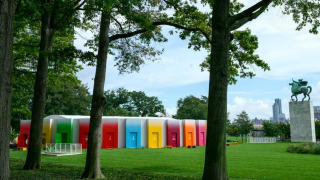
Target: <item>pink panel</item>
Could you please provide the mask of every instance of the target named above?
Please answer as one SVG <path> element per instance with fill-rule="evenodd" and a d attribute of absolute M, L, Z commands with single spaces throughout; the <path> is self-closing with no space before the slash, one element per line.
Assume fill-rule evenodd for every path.
<path fill-rule="evenodd" d="M 180 121 L 178 120 L 167 120 L 167 145 L 169 146 L 176 147 L 180 147 Z"/>
<path fill-rule="evenodd" d="M 206 121 L 204 120 L 197 120 L 196 123 L 196 145 L 199 146 L 205 146 L 206 144 Z"/>

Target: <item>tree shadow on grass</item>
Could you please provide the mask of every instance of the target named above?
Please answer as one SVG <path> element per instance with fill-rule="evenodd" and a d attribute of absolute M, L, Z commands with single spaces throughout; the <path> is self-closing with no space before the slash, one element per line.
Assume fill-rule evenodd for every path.
<path fill-rule="evenodd" d="M 47 163 L 41 163 L 41 169 L 33 170 L 23 170 L 24 161 L 10 161 L 10 179 L 15 180 L 23 180 L 44 179 L 48 180 L 53 179 L 59 179 L 63 180 L 70 179 L 80 179 L 83 172 L 84 168 L 80 166 L 71 166 L 55 164 Z M 106 179 L 114 180 L 123 179 L 142 179 L 140 180 L 147 179 L 178 179 L 185 180 L 196 179 L 194 178 L 186 177 L 182 177 L 174 175 L 159 174 L 157 171 L 152 171 L 156 173 L 146 172 L 144 171 L 149 170 L 160 168 L 164 169 L 163 165 L 162 167 L 153 167 L 148 167 L 139 169 L 139 168 L 133 170 L 133 171 L 118 169 L 120 170 L 106 168 L 102 168 L 102 173 L 105 175 Z"/>

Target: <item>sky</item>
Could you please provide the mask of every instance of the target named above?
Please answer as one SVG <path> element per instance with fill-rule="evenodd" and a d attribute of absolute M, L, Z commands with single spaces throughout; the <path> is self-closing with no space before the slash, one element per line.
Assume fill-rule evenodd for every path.
<path fill-rule="evenodd" d="M 246 111 L 251 119 L 270 119 L 275 98 L 280 98 L 282 101 L 282 110 L 288 119 L 289 115 L 289 104 L 291 93 L 289 84 L 293 80 L 302 79 L 308 81 L 308 85 L 312 86 L 312 92 L 310 95 L 314 106 L 320 106 L 320 68 L 319 64 L 320 50 L 320 35 L 313 35 L 308 32 L 308 27 L 298 31 L 295 30 L 297 25 L 293 21 L 291 16 L 286 16 L 281 13 L 281 7 L 276 7 L 269 10 L 256 19 L 240 28 L 240 30 L 247 28 L 251 29 L 252 33 L 258 37 L 259 43 L 259 47 L 256 52 L 262 60 L 266 61 L 272 70 L 265 72 L 257 67 L 250 68 L 257 75 L 252 78 L 239 78 L 237 84 L 228 86 L 228 91 L 227 110 L 230 114 L 229 118 L 232 120 L 242 111 Z M 207 55 L 207 51 L 195 51 L 187 48 L 187 40 L 182 40 L 176 35 L 168 35 L 169 27 L 163 27 L 163 31 L 169 42 L 153 45 L 159 49 L 165 49 L 165 52 L 160 56 L 161 60 L 156 62 L 148 62 L 142 66 L 140 71 L 129 74 L 120 75 L 115 64 L 113 55 L 108 57 L 105 90 L 123 87 L 131 91 L 143 91 L 149 96 L 156 96 L 163 104 L 166 110 L 170 115 L 174 115 L 177 110 L 177 101 L 181 98 L 192 95 L 200 98 L 203 95 L 208 96 L 209 72 L 202 72 L 199 65 Z M 93 80 L 95 73 L 95 67 L 84 66 L 84 69 L 77 73 L 78 78 L 82 81 L 83 84 L 87 84 L 91 93 L 93 88 Z M 82 37 L 76 35 L 75 46 L 80 49 L 87 49 L 83 45 L 92 34 L 88 32 L 77 30 Z M 249 7 L 259 0 L 238 0 L 245 4 L 245 8 Z M 298 95 L 300 101 L 303 95 Z"/>

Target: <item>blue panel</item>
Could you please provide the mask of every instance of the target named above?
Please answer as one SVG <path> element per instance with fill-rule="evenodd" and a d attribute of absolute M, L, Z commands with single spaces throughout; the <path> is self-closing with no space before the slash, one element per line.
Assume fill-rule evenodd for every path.
<path fill-rule="evenodd" d="M 130 141 L 130 147 L 137 147 L 137 132 L 130 132 L 130 139 L 131 143 Z"/>
<path fill-rule="evenodd" d="M 126 148 L 140 148 L 141 146 L 141 119 L 135 118 L 126 119 Z"/>

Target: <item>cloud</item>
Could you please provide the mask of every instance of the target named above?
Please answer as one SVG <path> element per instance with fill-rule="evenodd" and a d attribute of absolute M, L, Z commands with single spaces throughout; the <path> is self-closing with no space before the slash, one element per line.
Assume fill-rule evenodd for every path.
<path fill-rule="evenodd" d="M 158 96 L 162 94 L 163 94 L 163 92 L 157 91 L 152 91 L 150 92 L 146 92 L 146 95 L 149 96 Z"/>
<path fill-rule="evenodd" d="M 135 72 L 129 74 L 119 75 L 118 72 L 117 67 L 115 67 L 114 57 L 108 56 L 106 77 L 105 86 L 106 89 L 114 88 L 123 87 L 130 90 L 141 90 L 149 88 L 162 88 L 187 85 L 207 81 L 209 77 L 209 72 L 201 72 L 199 65 L 203 60 L 207 54 L 204 52 L 195 52 L 192 50 L 185 48 L 181 48 L 177 47 L 179 48 L 173 49 L 168 48 L 164 54 L 161 57 L 162 60 L 154 63 L 150 62 L 142 66 L 139 73 Z M 93 87 L 93 80 L 95 72 L 95 67 L 86 67 L 77 74 L 83 82 L 88 84 L 89 88 Z"/>
<path fill-rule="evenodd" d="M 308 84 L 312 87 L 312 92 L 310 93 L 310 97 L 314 104 L 312 105 L 317 106 L 319 106 L 320 100 L 320 80 L 316 85 L 312 84 Z M 303 97 L 303 95 L 298 95 L 298 99 L 301 100 Z"/>
<path fill-rule="evenodd" d="M 250 119 L 254 119 L 256 117 L 259 119 L 268 119 L 273 116 L 272 107 L 274 103 L 275 96 L 273 100 L 269 98 L 263 99 L 258 99 L 246 98 L 238 96 L 236 96 L 231 103 L 228 103 L 227 107 L 227 111 L 230 112 L 230 119 L 233 120 L 235 119 L 237 114 L 239 114 L 242 110 L 246 111 L 249 116 Z M 312 87 L 312 91 L 310 95 L 310 96 L 314 106 L 319 106 L 320 100 L 320 81 L 319 81 L 315 84 L 308 84 Z M 283 113 L 285 114 L 286 118 L 289 118 L 289 108 L 290 96 L 287 97 L 289 98 L 281 98 L 282 110 Z M 287 87 L 283 87 L 282 92 L 284 92 L 291 95 L 291 90 Z M 297 96 L 300 101 L 301 101 L 303 97 L 303 95 L 301 94 Z M 263 92 L 261 95 L 262 96 Z"/>
<path fill-rule="evenodd" d="M 287 80 L 302 78 L 307 79 L 312 78 L 317 79 L 316 83 L 312 84 L 313 90 L 310 97 L 316 105 L 320 100 L 320 76 L 318 64 L 320 53 L 317 49 L 320 49 L 320 36 L 316 36 L 309 33 L 307 27 L 299 31 L 295 30 L 297 25 L 293 22 L 291 16 L 284 16 L 281 12 L 281 8 L 272 8 L 258 18 L 247 24 L 240 29 L 251 28 L 253 34 L 257 35 L 259 39 L 259 47 L 256 53 L 271 66 L 271 71 L 264 72 L 260 69 L 256 67 L 250 68 L 261 78 L 270 80 Z M 209 72 L 201 72 L 199 65 L 207 55 L 206 51 L 196 52 L 187 48 L 188 40 L 180 40 L 177 34 L 172 36 L 166 36 L 169 41 L 165 43 L 155 43 L 154 45 L 159 49 L 165 48 L 165 52 L 161 56 L 161 61 L 153 63 L 149 62 L 142 66 L 139 73 L 134 72 L 130 74 L 119 75 L 116 67 L 114 67 L 114 56 L 108 55 L 107 71 L 105 85 L 105 89 L 115 89 L 120 87 L 124 87 L 130 91 L 145 91 L 148 95 L 161 96 L 165 106 L 170 101 L 177 101 L 178 97 L 166 97 L 169 88 L 195 84 L 209 80 Z M 266 81 L 273 89 L 265 89 L 263 91 L 255 91 L 243 89 L 235 89 L 227 94 L 238 95 L 232 102 L 228 104 L 228 110 L 232 119 L 243 110 L 247 111 L 250 118 L 258 118 L 269 119 L 272 115 L 272 104 L 274 103 L 275 89 L 271 81 Z M 84 84 L 87 84 L 92 93 L 95 71 L 95 67 L 86 67 L 77 74 Z M 78 35 L 75 44 L 78 48 L 87 49 L 82 45 L 87 41 Z M 288 103 L 289 99 L 282 99 L 283 110 L 288 118 Z M 250 0 L 241 0 L 245 4 L 247 8 L 259 1 Z M 290 89 L 281 87 L 282 90 L 277 96 L 282 92 L 290 94 Z M 176 114 L 176 108 L 168 108 L 168 113 Z M 87 38 L 93 35 L 91 32 L 80 33 Z M 250 94 L 262 96 L 257 99 L 251 99 Z M 163 30 L 164 34 L 168 31 L 171 27 L 164 26 Z M 196 94 L 202 87 L 197 87 Z M 192 89 L 190 85 L 188 88 Z"/>
<path fill-rule="evenodd" d="M 166 108 L 166 109 L 167 114 L 171 115 L 169 116 L 176 115 L 178 108 Z"/>
<path fill-rule="evenodd" d="M 228 104 L 227 106 L 227 110 L 230 114 L 229 118 L 232 120 L 234 120 L 235 119 L 237 114 L 239 114 L 243 111 L 246 111 L 249 116 L 250 119 L 254 119 L 256 117 L 260 119 L 270 119 L 268 118 L 272 117 L 272 107 L 273 101 L 269 99 L 261 100 L 256 100 L 238 97 L 235 97 L 233 100 L 233 104 Z"/>

